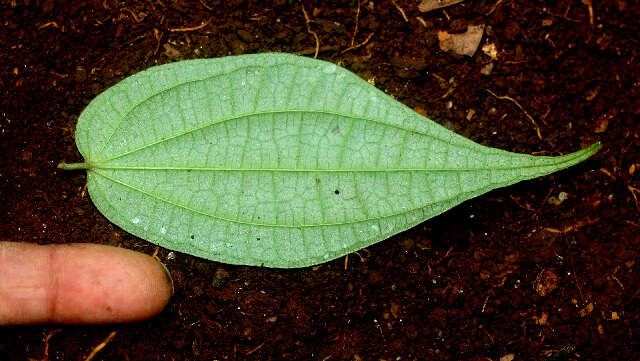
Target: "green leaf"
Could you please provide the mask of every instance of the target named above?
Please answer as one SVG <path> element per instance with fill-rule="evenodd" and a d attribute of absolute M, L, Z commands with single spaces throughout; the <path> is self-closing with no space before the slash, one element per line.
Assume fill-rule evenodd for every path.
<path fill-rule="evenodd" d="M 331 63 L 285 54 L 272 53 L 178 62 L 154 67 L 127 78 L 95 98 L 78 118 L 76 141 L 85 163 L 59 165 L 64 169 L 86 168 L 89 193 L 97 208 L 110 220 L 132 234 L 164 247 L 221 262 L 283 268 L 308 266 L 328 261 L 368 246 L 414 226 L 449 209 L 462 202 L 496 188 L 555 172 L 584 160 L 599 150 L 599 144 L 568 155 L 557 157 L 539 157 L 517 154 L 482 146 L 452 132 L 409 109 L 350 72 Z"/>

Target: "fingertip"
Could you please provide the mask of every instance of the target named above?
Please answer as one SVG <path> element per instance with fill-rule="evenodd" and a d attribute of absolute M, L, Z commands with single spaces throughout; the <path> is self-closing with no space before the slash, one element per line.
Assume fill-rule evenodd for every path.
<path fill-rule="evenodd" d="M 152 317 L 164 309 L 173 293 L 173 284 L 171 276 L 165 266 L 148 255 L 121 248 L 91 244 L 78 244 L 39 246 L 32 244 L 0 242 L 0 296 L 0 325 L 46 323 L 50 322 L 72 324 L 130 322 Z"/>
<path fill-rule="evenodd" d="M 78 245 L 77 249 L 67 250 L 66 260 L 62 260 L 61 268 L 71 268 L 85 272 L 83 277 L 67 277 L 59 281 L 58 303 L 55 321 L 65 323 L 98 323 L 131 322 L 148 318 L 160 313 L 168 303 L 173 291 L 172 279 L 166 267 L 149 255 L 121 248 L 89 244 L 91 245 Z"/>

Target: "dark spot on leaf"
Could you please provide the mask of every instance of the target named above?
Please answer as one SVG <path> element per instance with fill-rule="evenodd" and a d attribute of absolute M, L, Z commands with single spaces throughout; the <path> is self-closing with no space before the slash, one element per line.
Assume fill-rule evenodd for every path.
<path fill-rule="evenodd" d="M 337 125 L 331 129 L 331 132 L 334 134 L 338 134 L 340 132 L 340 128 L 339 125 Z"/>
<path fill-rule="evenodd" d="M 320 179 L 319 178 L 315 178 L 316 185 L 317 184 L 319 184 L 320 183 Z"/>
<path fill-rule="evenodd" d="M 194 237 L 196 236 L 192 234 L 190 237 L 192 239 L 196 238 Z"/>
<path fill-rule="evenodd" d="M 337 196 L 338 195 L 340 194 L 340 191 L 336 189 L 334 192 Z"/>
<path fill-rule="evenodd" d="M 262 239 L 258 238 L 260 237 L 256 238 L 257 241 L 258 239 L 258 241 Z"/>

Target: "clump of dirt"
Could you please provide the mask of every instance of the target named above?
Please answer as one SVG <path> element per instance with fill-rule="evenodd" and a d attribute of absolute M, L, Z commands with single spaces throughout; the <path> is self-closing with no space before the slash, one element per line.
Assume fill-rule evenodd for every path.
<path fill-rule="evenodd" d="M 59 161 L 80 161 L 73 136 L 78 114 L 95 95 L 127 76 L 154 65 L 185 59 L 280 50 L 325 59 L 345 66 L 404 103 L 449 128 L 480 143 L 517 152 L 557 155 L 574 151 L 600 139 L 605 146 L 592 160 L 568 170 L 486 194 L 390 239 L 348 257 L 311 268 L 279 270 L 223 265 L 160 249 L 158 254 L 175 276 L 176 294 L 165 312 L 148 321 L 125 325 L 12 327 L 0 329 L 0 360 L 82 360 L 113 331 L 117 332 L 96 357 L 108 360 L 183 360 L 206 359 L 253 360 L 416 360 L 420 359 L 517 360 L 638 359 L 640 215 L 638 99 L 640 4 L 624 0 L 601 2 L 563 0 L 542 2 L 467 1 L 428 13 L 420 13 L 417 1 L 275 1 L 164 0 L 152 2 L 13 0 L 0 5 L 0 48 L 6 49 L 0 65 L 0 239 L 44 243 L 89 242 L 111 244 L 153 254 L 155 247 L 118 229 L 99 214 L 84 191 L 85 174 L 60 172 L 54 168 Z M 440 49 L 437 33 L 461 34 L 471 25 L 485 25 L 481 48 L 471 57 L 457 57 Z"/>

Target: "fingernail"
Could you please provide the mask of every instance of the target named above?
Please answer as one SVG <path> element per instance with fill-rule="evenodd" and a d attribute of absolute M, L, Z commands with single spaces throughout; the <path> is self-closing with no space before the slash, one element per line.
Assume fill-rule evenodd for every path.
<path fill-rule="evenodd" d="M 171 286 L 171 296 L 173 296 L 175 292 L 174 283 L 173 279 L 169 270 L 165 264 L 161 262 L 157 262 L 161 265 L 165 272 L 168 279 L 169 279 Z"/>

